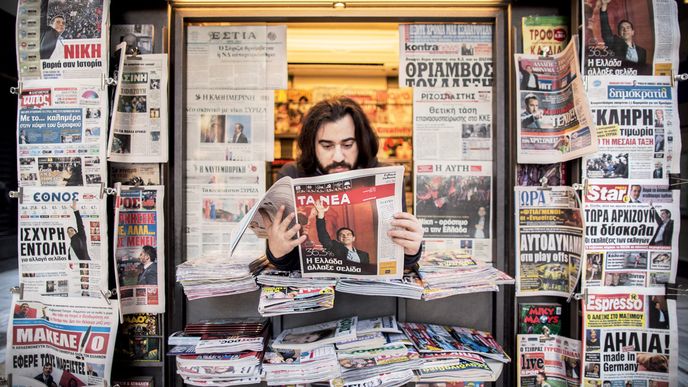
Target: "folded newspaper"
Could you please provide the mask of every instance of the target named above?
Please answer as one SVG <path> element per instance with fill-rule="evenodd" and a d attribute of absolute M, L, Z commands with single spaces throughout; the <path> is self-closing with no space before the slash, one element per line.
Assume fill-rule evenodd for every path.
<path fill-rule="evenodd" d="M 276 338 L 272 344 L 272 348 L 276 350 L 290 350 L 307 351 L 328 344 L 353 339 L 356 337 L 356 329 L 358 318 L 355 316 L 308 326 L 294 328 L 285 330 Z"/>
<path fill-rule="evenodd" d="M 394 213 L 401 211 L 403 188 L 403 166 L 364 169 L 314 177 L 293 179 L 289 177 L 282 178 L 274 184 L 242 220 L 230 244 L 232 254 L 246 229 L 250 227 L 256 235 L 263 238 L 267 237 L 267 228 L 275 221 L 276 215 L 281 206 L 285 207 L 284 215 L 295 214 L 294 225 L 297 220 L 301 224 L 300 235 L 306 234 L 307 238 L 299 247 L 299 252 L 302 276 L 310 277 L 401 278 L 403 273 L 403 249 L 387 236 Z"/>

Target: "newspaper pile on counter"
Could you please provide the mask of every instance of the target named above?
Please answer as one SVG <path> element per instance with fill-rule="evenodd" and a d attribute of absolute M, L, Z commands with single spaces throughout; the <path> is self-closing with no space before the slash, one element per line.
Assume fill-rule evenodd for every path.
<path fill-rule="evenodd" d="M 463 380 L 494 380 L 497 376 L 485 359 L 477 354 L 465 352 L 460 352 L 448 353 L 432 353 L 421 355 L 425 362 L 418 372 L 419 380 L 426 382 L 437 382 Z"/>
<path fill-rule="evenodd" d="M 351 381 L 340 379 L 330 380 L 330 386 L 353 387 L 366 387 L 370 386 L 383 387 L 391 387 L 404 386 L 416 379 L 416 377 L 412 369 L 386 373 L 359 380 Z"/>
<path fill-rule="evenodd" d="M 415 272 L 406 270 L 402 279 L 359 279 L 341 278 L 337 281 L 336 290 L 339 292 L 370 296 L 385 296 L 415 299 L 421 299 L 423 292 L 423 283 Z"/>
<path fill-rule="evenodd" d="M 237 255 L 230 258 L 211 257 L 187 261 L 177 266 L 176 276 L 177 280 L 183 287 L 188 299 L 190 300 L 251 292 L 258 289 L 254 276 L 267 264 L 266 256 L 255 257 L 255 255 Z"/>
<path fill-rule="evenodd" d="M 358 316 L 354 316 L 332 321 L 306 326 L 287 329 L 283 330 L 277 338 L 272 342 L 272 348 L 276 350 L 286 350 L 305 351 L 325 345 L 341 341 L 351 340 L 356 338 L 356 329 L 358 320 Z"/>
<path fill-rule="evenodd" d="M 196 386 L 220 385 L 224 386 L 260 383 L 261 377 L 261 363 L 264 352 L 242 352 L 244 353 L 228 354 L 188 355 L 177 356 L 176 363 L 177 373 L 182 379 L 185 384 Z"/>
<path fill-rule="evenodd" d="M 519 334 L 517 338 L 517 347 L 519 352 L 517 369 L 519 386 L 545 385 L 546 384 L 561 386 L 581 386 L 580 362 L 581 356 L 581 341 L 559 336 L 555 336 L 532 334 Z"/>
<path fill-rule="evenodd" d="M 324 346 L 301 352 L 291 350 L 267 352 L 263 360 L 263 370 L 265 374 L 265 379 L 268 385 L 283 385 L 305 383 L 309 383 L 337 378 L 340 373 L 334 346 L 330 344 Z"/>
<path fill-rule="evenodd" d="M 332 278 L 304 279 L 299 271 L 283 271 L 272 268 L 267 268 L 260 273 L 256 280 L 261 286 L 261 294 L 258 309 L 260 314 L 267 317 L 288 314 L 313 312 L 330 309 L 334 306 L 335 288 L 336 279 Z"/>

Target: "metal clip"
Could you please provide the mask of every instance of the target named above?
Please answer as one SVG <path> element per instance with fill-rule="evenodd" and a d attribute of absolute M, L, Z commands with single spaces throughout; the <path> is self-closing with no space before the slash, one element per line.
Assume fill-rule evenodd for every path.
<path fill-rule="evenodd" d="M 688 179 L 685 179 L 678 176 L 672 176 L 671 174 L 669 175 L 670 181 L 669 187 L 679 186 L 684 184 L 688 184 Z M 673 181 L 675 182 L 671 183 L 671 179 L 675 180 Z"/>
<path fill-rule="evenodd" d="M 18 199 L 20 204 L 24 203 L 23 202 L 23 187 L 19 187 L 18 190 L 19 191 L 10 191 L 8 195 L 9 197 L 14 199 Z"/>
<path fill-rule="evenodd" d="M 11 294 L 18 294 L 19 296 L 19 300 L 23 300 L 24 294 L 24 284 L 22 283 L 19 284 L 21 285 L 13 287 L 9 289 Z"/>
<path fill-rule="evenodd" d="M 104 194 L 107 195 L 116 195 L 117 192 L 114 188 L 106 187 L 103 190 Z"/>
<path fill-rule="evenodd" d="M 104 290 L 101 289 L 99 290 L 103 298 L 105 299 L 109 306 L 110 305 L 111 305 L 110 297 L 115 296 L 117 296 L 117 290 L 115 289 L 102 291 Z"/>
<path fill-rule="evenodd" d="M 10 87 L 9 90 L 10 93 L 14 95 L 19 95 L 20 93 L 19 88 L 17 87 Z"/>
<path fill-rule="evenodd" d="M 129 54 L 125 57 L 129 60 L 129 59 L 134 60 L 139 60 L 143 59 L 140 55 L 140 50 L 138 46 L 133 46 L 131 50 L 131 54 Z"/>
<path fill-rule="evenodd" d="M 665 286 L 665 291 L 666 297 L 672 299 L 676 299 L 676 297 L 688 297 L 688 290 L 683 284 L 667 283 Z"/>
<path fill-rule="evenodd" d="M 548 185 L 548 178 L 546 177 L 542 177 L 539 181 L 541 185 L 542 186 L 537 187 L 537 189 L 543 191 L 548 191 L 553 189 Z"/>
<path fill-rule="evenodd" d="M 675 81 L 684 81 L 688 80 L 688 73 L 683 73 L 681 74 L 677 74 L 674 78 Z"/>
<path fill-rule="evenodd" d="M 577 191 L 583 191 L 585 187 L 585 185 L 580 183 L 575 183 L 573 184 L 572 185 L 572 189 L 573 189 Z"/>

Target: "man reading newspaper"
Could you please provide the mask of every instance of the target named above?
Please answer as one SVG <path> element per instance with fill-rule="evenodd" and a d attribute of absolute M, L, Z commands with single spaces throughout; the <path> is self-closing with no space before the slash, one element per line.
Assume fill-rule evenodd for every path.
<path fill-rule="evenodd" d="M 278 179 L 287 176 L 294 178 L 307 177 L 381 166 L 376 157 L 378 149 L 378 138 L 362 108 L 350 98 L 340 97 L 321 101 L 313 106 L 305 116 L 298 139 L 300 155 L 296 162 L 285 165 L 278 173 Z M 276 221 L 266 223 L 268 240 L 267 257 L 279 270 L 297 270 L 300 266 L 298 246 L 306 240 L 307 235 L 303 234 L 298 238 L 294 238 L 301 226 L 298 222 L 289 227 L 295 215 L 291 214 L 284 216 L 284 205 L 276 213 Z M 419 221 L 414 215 L 404 212 L 395 213 L 391 225 L 396 228 L 387 232 L 393 241 L 404 248 L 405 266 L 414 265 L 420 258 L 423 230 Z M 402 208 L 406 209 L 405 200 L 402 200 Z M 336 236 L 340 243 L 341 234 Z"/>

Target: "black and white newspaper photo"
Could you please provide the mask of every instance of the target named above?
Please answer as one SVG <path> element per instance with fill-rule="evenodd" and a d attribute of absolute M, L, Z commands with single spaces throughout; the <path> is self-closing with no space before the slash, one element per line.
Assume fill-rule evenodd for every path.
<path fill-rule="evenodd" d="M 106 183 L 107 169 L 104 157 L 107 126 L 107 92 L 103 87 L 100 79 L 95 80 L 47 80 L 25 81 L 19 97 L 17 121 L 17 148 L 19 185 L 23 187 L 32 186 L 85 186 Z"/>
<path fill-rule="evenodd" d="M 548 330 L 542 334 L 517 334 L 517 348 L 518 352 L 517 361 L 518 387 L 543 386 L 549 386 L 572 387 L 581 386 L 581 341 L 557 335 L 551 335 Z"/>
<path fill-rule="evenodd" d="M 672 75 L 678 71 L 680 35 L 678 11 L 676 2 L 671 0 L 636 0 L 632 1 L 616 0 L 586 0 L 581 2 L 583 9 L 583 66 L 585 75 L 627 75 L 631 76 L 644 75 Z"/>
<path fill-rule="evenodd" d="M 116 270 L 116 285 L 122 314 L 145 313 L 165 313 L 165 303 L 164 270 L 165 266 L 164 233 L 164 186 L 121 186 L 117 185 L 118 193 L 115 203 L 115 234 L 113 244 L 114 263 Z"/>
<path fill-rule="evenodd" d="M 588 190 L 583 199 L 583 206 L 585 214 L 585 258 L 583 264 L 583 287 L 594 286 L 619 286 L 656 287 L 664 289 L 665 284 L 675 282 L 679 258 L 678 251 L 680 224 L 680 190 L 671 190 L 667 185 L 651 185 L 639 180 L 622 180 L 611 183 L 604 180 L 588 180 Z"/>
<path fill-rule="evenodd" d="M 414 88 L 413 113 L 413 155 L 416 160 L 492 160 L 492 114 L 493 104 L 491 87 L 472 86 L 440 89 Z"/>
<path fill-rule="evenodd" d="M 107 73 L 109 53 L 109 43 L 106 38 L 109 21 L 109 0 L 38 0 L 36 1 L 19 1 L 16 22 L 17 63 L 20 80 L 37 79 L 76 79 L 97 78 L 99 82 L 102 75 Z"/>
<path fill-rule="evenodd" d="M 108 161 L 127 162 L 133 163 L 142 162 L 147 163 L 156 162 L 163 163 L 168 161 L 168 131 L 167 54 L 148 54 L 136 56 L 125 57 L 121 74 L 121 80 L 118 84 L 109 140 L 108 153 Z"/>
<path fill-rule="evenodd" d="M 160 164 L 152 163 L 135 164 L 110 162 L 108 164 L 110 176 L 112 183 L 120 183 L 124 185 L 160 185 L 161 183 L 160 175 L 161 177 Z"/>
<path fill-rule="evenodd" d="M 187 89 L 186 121 L 187 135 L 187 160 L 242 161 L 264 160 L 271 162 L 274 158 L 274 92 L 270 90 L 231 90 Z"/>
<path fill-rule="evenodd" d="M 489 24 L 466 24 L 399 24 L 400 49 L 399 54 L 399 87 L 459 88 L 484 86 L 491 87 L 493 83 L 493 26 Z"/>
<path fill-rule="evenodd" d="M 518 296 L 538 296 L 543 295 L 569 297 L 578 283 L 583 245 L 583 227 L 580 203 L 574 188 L 561 186 L 544 190 L 540 187 L 515 187 L 515 202 L 517 206 L 515 214 L 516 236 L 516 292 Z"/>
<path fill-rule="evenodd" d="M 597 76 L 589 76 L 587 93 L 598 130 L 598 152 L 585 156 L 583 162 L 583 178 L 606 179 L 649 179 L 658 183 L 668 182 L 668 174 L 680 172 L 681 133 L 677 107 L 676 90 L 671 87 L 671 77 Z"/>
<path fill-rule="evenodd" d="M 126 55 L 141 54 L 152 54 L 154 49 L 154 31 L 155 29 L 153 24 L 115 24 L 110 26 L 110 50 L 114 53 L 118 44 L 124 42 L 127 44 Z"/>
<path fill-rule="evenodd" d="M 604 288 L 592 287 L 587 289 L 587 295 L 583 302 L 583 382 L 585 386 L 615 385 L 641 385 L 669 387 L 678 385 L 679 341 L 676 300 L 666 297 L 664 288 L 642 289 L 634 287 Z"/>
<path fill-rule="evenodd" d="M 415 162 L 414 185 L 415 189 L 414 204 L 415 214 L 422 224 L 427 242 L 426 249 L 437 250 L 451 249 L 460 251 L 479 261 L 492 262 L 493 258 L 492 253 L 492 162 L 461 162 L 421 160 Z M 443 243 L 431 243 L 437 239 Z"/>
<path fill-rule="evenodd" d="M 593 152 L 597 150 L 597 136 L 588 101 L 580 74 L 575 39 L 573 39 L 561 53 L 546 57 L 527 54 L 515 54 L 515 70 L 518 75 L 517 90 L 517 100 L 520 116 L 517 120 L 518 140 L 518 163 L 547 164 L 571 160 Z"/>
<path fill-rule="evenodd" d="M 187 31 L 186 49 L 187 61 L 187 83 L 195 88 L 204 89 L 247 89 L 264 90 L 287 89 L 286 26 L 269 26 L 263 25 L 245 26 L 188 26 Z"/>
<path fill-rule="evenodd" d="M 108 290 L 108 242 L 106 206 L 105 199 L 101 197 L 101 187 L 74 187 L 69 189 L 50 187 L 27 187 L 23 189 L 22 199 L 19 205 L 19 238 L 18 242 L 20 283 L 24 284 L 24 294 L 77 297 L 102 297 L 100 291 Z"/>
<path fill-rule="evenodd" d="M 116 302 L 109 302 L 103 298 L 69 298 L 30 296 L 25 295 L 22 299 L 17 294 L 12 297 L 9 322 L 7 332 L 6 375 L 11 375 L 12 386 L 90 386 L 107 384 L 110 380 L 115 340 L 118 327 L 118 308 Z"/>

